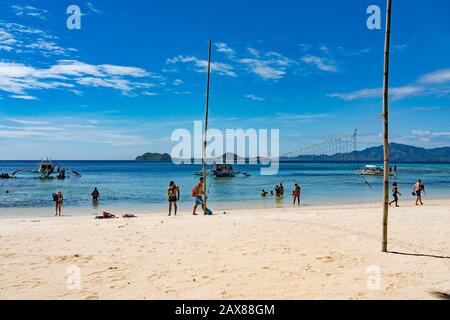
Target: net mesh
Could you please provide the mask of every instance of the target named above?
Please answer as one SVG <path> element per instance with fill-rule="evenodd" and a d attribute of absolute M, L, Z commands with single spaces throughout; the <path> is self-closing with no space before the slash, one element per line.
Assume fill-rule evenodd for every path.
<path fill-rule="evenodd" d="M 233 179 L 233 185 L 238 186 L 247 186 L 255 189 L 274 186 L 281 183 L 285 184 L 296 183 L 310 183 L 335 181 L 353 181 L 364 182 L 364 180 L 359 174 L 361 166 L 358 160 L 357 145 L 357 129 L 353 132 L 335 137 L 319 143 L 312 144 L 300 149 L 280 155 L 278 171 L 272 175 L 261 175 L 261 167 L 268 167 L 268 165 L 242 165 L 237 164 L 233 166 L 238 173 L 234 178 L 215 178 L 209 179 L 209 189 L 214 188 L 214 185 L 223 183 L 223 179 Z"/>

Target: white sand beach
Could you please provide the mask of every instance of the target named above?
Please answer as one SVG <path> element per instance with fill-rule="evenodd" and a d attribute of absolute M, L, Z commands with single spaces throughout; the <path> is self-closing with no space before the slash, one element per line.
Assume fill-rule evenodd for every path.
<path fill-rule="evenodd" d="M 391 253 L 381 254 L 381 232 L 382 210 L 379 204 L 289 208 L 233 210 L 226 213 L 218 212 L 213 217 L 191 216 L 187 207 L 176 217 L 167 217 L 165 213 L 142 215 L 134 219 L 95 220 L 92 216 L 75 216 L 2 219 L 0 223 L 0 299 L 436 299 L 450 293 L 450 200 L 433 200 L 420 207 L 403 202 L 402 207 L 390 209 L 389 248 Z"/>

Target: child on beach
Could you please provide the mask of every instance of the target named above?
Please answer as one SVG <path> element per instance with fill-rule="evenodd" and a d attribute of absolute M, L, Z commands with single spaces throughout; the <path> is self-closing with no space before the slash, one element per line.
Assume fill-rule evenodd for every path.
<path fill-rule="evenodd" d="M 397 208 L 398 206 L 399 208 L 398 201 L 398 195 L 402 196 L 400 195 L 402 194 L 398 191 L 398 187 L 396 182 L 394 182 L 393 185 L 393 190 L 392 188 L 393 196 L 394 200 L 389 203 L 389 206 L 391 206 L 391 204 L 395 202 Z"/>
<path fill-rule="evenodd" d="M 174 182 L 175 181 L 170 181 L 170 182 L 167 194 L 168 196 L 169 208 L 169 212 L 168 216 L 171 216 L 172 206 L 173 204 L 174 208 L 174 214 L 176 217 L 177 213 L 177 201 L 178 201 L 180 197 L 180 193 L 179 188 Z"/>

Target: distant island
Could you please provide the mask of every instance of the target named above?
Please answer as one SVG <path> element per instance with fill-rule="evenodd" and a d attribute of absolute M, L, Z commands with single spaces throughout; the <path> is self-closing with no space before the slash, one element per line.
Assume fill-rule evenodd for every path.
<path fill-rule="evenodd" d="M 390 162 L 450 162 L 450 147 L 444 147 L 431 149 L 427 149 L 413 146 L 395 143 L 391 143 L 389 152 Z M 350 153 L 339 153 L 331 155 L 311 155 L 295 157 L 281 157 L 280 161 L 313 161 L 319 157 L 320 157 L 320 161 L 342 161 L 344 162 L 356 159 L 360 162 L 383 162 L 383 146 L 378 146 L 376 147 L 371 147 L 363 150 Z M 166 153 L 146 153 L 135 158 L 138 161 L 151 161 L 168 162 L 172 160 L 170 155 Z M 250 159 L 244 159 L 233 154 L 229 155 L 229 157 L 234 159 L 235 163 L 238 159 L 247 162 Z M 218 157 L 214 160 L 218 160 L 221 158 L 225 159 L 225 154 L 221 157 Z"/>
<path fill-rule="evenodd" d="M 169 154 L 165 153 L 164 154 L 158 153 L 146 153 L 142 155 L 135 158 L 136 161 L 158 161 L 162 162 L 171 161 L 171 157 Z"/>

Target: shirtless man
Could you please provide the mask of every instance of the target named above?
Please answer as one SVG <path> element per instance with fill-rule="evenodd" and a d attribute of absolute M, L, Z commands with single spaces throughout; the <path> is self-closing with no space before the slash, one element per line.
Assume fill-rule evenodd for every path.
<path fill-rule="evenodd" d="M 416 205 L 419 205 L 418 203 L 420 202 L 420 205 L 424 205 L 423 204 L 422 199 L 422 192 L 425 192 L 425 187 L 421 180 L 418 180 L 414 186 L 413 190 L 413 194 L 414 192 L 416 196 Z"/>
<path fill-rule="evenodd" d="M 62 206 L 63 200 L 63 195 L 61 191 L 59 191 L 56 195 L 56 211 L 55 216 L 61 216 Z"/>
<path fill-rule="evenodd" d="M 180 196 L 179 187 L 173 182 L 175 181 L 171 181 L 169 185 L 168 194 L 169 209 L 169 213 L 168 216 L 171 216 L 172 206 L 173 204 L 174 208 L 174 214 L 176 217 L 177 213 L 177 201 L 179 200 Z"/>
<path fill-rule="evenodd" d="M 197 215 L 196 212 L 198 205 L 201 205 L 202 209 L 204 206 L 204 204 L 202 196 L 203 192 L 203 181 L 204 181 L 203 177 L 201 177 L 198 184 L 195 186 L 193 191 L 193 195 L 195 198 L 195 204 L 193 208 L 193 215 Z"/>

